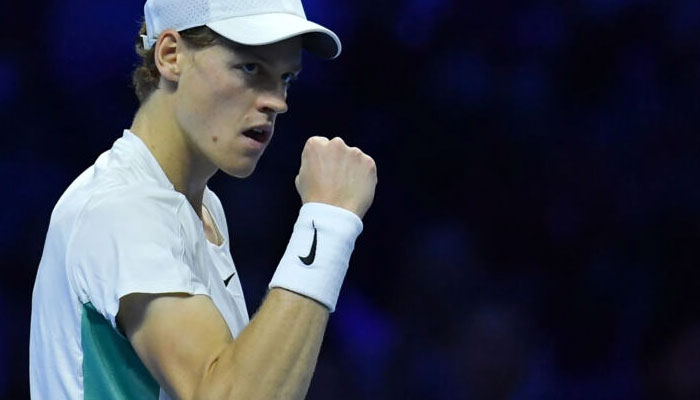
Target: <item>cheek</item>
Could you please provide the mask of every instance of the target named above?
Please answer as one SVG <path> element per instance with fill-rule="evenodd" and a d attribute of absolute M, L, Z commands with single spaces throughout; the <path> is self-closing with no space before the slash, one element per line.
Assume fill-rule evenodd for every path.
<path fill-rule="evenodd" d="M 207 114 L 209 107 L 210 96 L 207 93 L 207 87 L 188 77 L 184 77 L 178 84 L 175 111 L 176 109 L 176 118 L 178 122 L 185 131 L 191 133 L 195 133 L 202 129 L 207 130 L 206 123 L 210 118 Z"/>
<path fill-rule="evenodd" d="M 202 122 L 208 127 L 208 132 L 203 132 L 208 141 L 213 144 L 226 147 L 231 144 L 236 140 L 237 134 L 246 124 L 246 115 L 244 107 L 239 96 L 225 91 L 220 91 L 213 99 L 208 108 L 202 111 L 202 115 L 206 115 L 207 121 Z"/>
<path fill-rule="evenodd" d="M 178 120 L 184 129 L 193 134 L 209 136 L 213 139 L 216 136 L 218 142 L 224 134 L 243 119 L 245 114 L 244 89 L 229 77 L 224 77 L 213 73 L 208 77 L 203 73 L 181 83 L 181 97 L 178 102 Z"/>

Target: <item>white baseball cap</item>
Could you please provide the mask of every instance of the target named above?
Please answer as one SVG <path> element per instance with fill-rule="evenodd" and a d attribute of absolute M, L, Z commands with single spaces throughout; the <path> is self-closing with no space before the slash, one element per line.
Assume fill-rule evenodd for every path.
<path fill-rule="evenodd" d="M 277 42 L 303 34 L 303 48 L 323 58 L 334 59 L 341 53 L 341 42 L 336 34 L 323 26 L 307 20 L 300 0 L 146 0 L 144 10 L 147 34 L 142 36 L 144 48 L 149 49 L 155 44 L 160 34 L 167 29 L 174 29 L 178 31 L 205 25 L 220 35 L 234 42 L 245 45 L 263 45 Z"/>

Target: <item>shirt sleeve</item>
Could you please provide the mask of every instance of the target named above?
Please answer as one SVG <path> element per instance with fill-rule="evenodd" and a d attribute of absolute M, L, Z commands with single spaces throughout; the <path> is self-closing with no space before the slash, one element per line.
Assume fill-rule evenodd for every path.
<path fill-rule="evenodd" d="M 116 193 L 101 200 L 89 203 L 78 218 L 73 235 L 69 243 L 67 265 L 73 276 L 78 294 L 82 303 L 90 302 L 115 328 L 120 298 L 132 293 L 167 293 L 208 294 L 206 286 L 194 273 L 185 256 L 188 239 L 179 215 L 180 209 L 189 205 L 183 196 L 169 193 L 144 194 L 136 190 L 126 193 Z"/>

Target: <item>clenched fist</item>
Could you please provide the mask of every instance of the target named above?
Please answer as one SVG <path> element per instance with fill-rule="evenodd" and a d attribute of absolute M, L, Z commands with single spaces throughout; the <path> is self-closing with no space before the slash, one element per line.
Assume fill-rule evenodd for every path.
<path fill-rule="evenodd" d="M 300 170 L 295 182 L 303 203 L 312 202 L 325 203 L 347 209 L 362 218 L 371 205 L 373 201 L 377 180 L 376 167 L 374 160 L 356 147 L 348 147 L 341 138 L 337 137 L 331 140 L 324 137 L 311 137 L 307 141 L 303 150 Z"/>

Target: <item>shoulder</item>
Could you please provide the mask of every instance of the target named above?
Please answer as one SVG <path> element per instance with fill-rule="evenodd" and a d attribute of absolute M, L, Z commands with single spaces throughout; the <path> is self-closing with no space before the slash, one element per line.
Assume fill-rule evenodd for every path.
<path fill-rule="evenodd" d="M 67 255 L 77 248 L 83 247 L 86 242 L 91 242 L 98 239 L 117 238 L 129 241 L 129 237 L 138 238 L 148 234 L 154 229 L 161 232 L 178 233 L 181 229 L 183 211 L 189 204 L 184 196 L 172 189 L 160 186 L 148 181 L 126 182 L 103 175 L 98 177 L 93 168 L 89 168 L 74 181 L 61 197 L 53 210 L 49 226 L 51 237 L 67 246 Z"/>
<path fill-rule="evenodd" d="M 159 222 L 166 222 L 175 220 L 183 207 L 189 204 L 183 195 L 173 190 L 140 184 L 120 185 L 108 188 L 87 198 L 79 217 L 79 221 L 91 220 L 95 222 L 106 222 L 111 221 L 122 225 L 128 221 L 136 222 L 142 226 L 152 221 Z"/>
<path fill-rule="evenodd" d="M 170 214 L 177 213 L 187 201 L 182 194 L 154 179 L 129 173 L 129 169 L 121 165 L 111 166 L 107 165 L 114 162 L 112 152 L 105 152 L 98 158 L 96 162 L 77 177 L 65 191 L 57 203 L 52 213 L 52 224 L 57 223 L 66 228 L 75 227 L 74 223 L 79 223 L 85 219 L 114 217 L 153 213 L 158 214 Z"/>
<path fill-rule="evenodd" d="M 165 246 L 181 253 L 183 239 L 190 224 L 182 216 L 182 210 L 189 204 L 184 196 L 172 190 L 138 184 L 133 185 L 118 185 L 86 195 L 81 201 L 80 209 L 75 209 L 68 246 L 68 255 L 103 254 L 108 250 L 113 252 L 123 248 L 136 246 L 141 247 L 147 244 Z"/>
<path fill-rule="evenodd" d="M 66 253 L 66 263 L 72 272 L 74 280 L 81 296 L 99 304 L 110 304 L 114 309 L 106 310 L 103 306 L 101 312 L 111 318 L 115 315 L 116 306 L 109 301 L 131 291 L 163 292 L 176 288 L 180 291 L 193 290 L 193 272 L 189 266 L 196 242 L 195 224 L 184 206 L 190 206 L 184 196 L 162 189 L 137 186 L 126 186 L 112 189 L 91 197 L 78 215 L 69 238 Z"/>
<path fill-rule="evenodd" d="M 197 235 L 193 214 L 186 199 L 179 193 L 158 188 L 131 185 L 113 188 L 90 198 L 81 212 L 75 225 L 67 248 L 66 261 L 78 296 L 82 302 L 90 301 L 101 314 L 115 327 L 115 319 L 119 309 L 119 299 L 131 293 L 172 293 L 207 294 L 206 278 L 196 261 Z"/>

